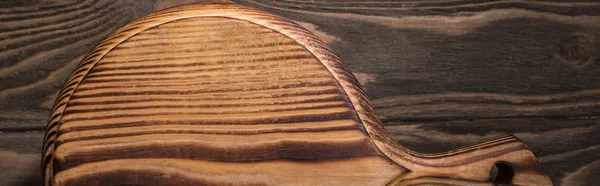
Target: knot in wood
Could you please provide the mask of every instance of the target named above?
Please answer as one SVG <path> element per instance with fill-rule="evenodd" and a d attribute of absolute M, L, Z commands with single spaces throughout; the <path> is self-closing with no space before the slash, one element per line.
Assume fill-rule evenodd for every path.
<path fill-rule="evenodd" d="M 561 57 L 566 60 L 567 63 L 574 65 L 579 66 L 587 64 L 591 57 L 591 53 L 593 49 L 593 45 L 591 41 L 587 37 L 579 35 L 574 35 L 576 36 L 571 36 L 564 40 L 561 46 Z"/>

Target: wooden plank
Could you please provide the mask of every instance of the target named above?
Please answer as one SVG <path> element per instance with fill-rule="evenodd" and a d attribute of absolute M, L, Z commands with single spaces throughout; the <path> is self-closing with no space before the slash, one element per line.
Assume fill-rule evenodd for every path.
<path fill-rule="evenodd" d="M 10 4 L 0 7 L 0 61 L 0 115 L 0 131 L 12 131 L 43 130 L 51 107 L 59 90 L 66 79 L 82 57 L 111 32 L 129 22 L 152 11 L 153 7 L 153 1 L 123 1 L 104 0 L 100 1 L 53 2 L 39 1 L 20 4 Z"/>
<path fill-rule="evenodd" d="M 20 133 L 0 133 L 0 178 L 0 186 L 29 186 L 42 185 L 41 166 L 40 161 L 41 155 L 40 153 L 42 146 L 44 132 L 28 132 L 24 133 L 18 132 Z"/>
<path fill-rule="evenodd" d="M 386 119 L 408 121 L 490 118 L 596 116 L 600 113 L 599 104 L 596 100 L 600 95 L 600 67 L 600 38 L 600 2 L 515 2 L 511 1 L 479 2 L 463 1 L 435 2 L 392 2 L 368 3 L 335 1 L 331 2 L 315 1 L 256 1 L 244 3 L 274 12 L 296 21 L 308 23 L 332 39 L 329 44 L 362 82 L 379 115 Z"/>
<path fill-rule="evenodd" d="M 251 1 L 242 3 L 271 11 L 298 22 L 327 42 L 341 57 L 365 87 L 379 115 L 392 126 L 387 128 L 404 144 L 419 151 L 434 152 L 453 148 L 502 133 L 516 133 L 527 142 L 541 145 L 529 145 L 557 185 L 592 185 L 598 181 L 593 179 L 599 172 L 597 144 L 600 140 L 587 130 L 598 131 L 594 128 L 599 110 L 595 101 L 598 97 L 598 31 L 598 2 L 593 2 L 445 1 L 421 1 L 366 3 L 336 1 L 330 4 L 317 1 L 310 2 L 284 1 Z M 5 64 L 24 64 L 22 69 L 0 77 L 0 130 L 11 133 L 43 129 L 49 112 L 59 88 L 81 57 L 110 32 L 106 31 L 86 38 L 81 41 L 54 39 L 50 45 L 43 45 L 41 40 L 34 40 L 28 45 L 40 45 L 21 50 L 27 55 L 13 58 L 23 60 L 2 60 L 0 71 L 5 69 Z M 47 32 L 55 33 L 57 28 L 49 27 L 50 22 L 42 23 L 19 15 L 26 14 L 32 18 L 53 17 L 63 21 L 74 20 L 75 26 L 86 13 L 75 16 L 55 16 L 82 9 L 90 10 L 92 6 L 81 1 L 35 4 L 42 1 L 11 1 L 0 3 L 0 23 L 20 21 L 21 27 L 36 30 L 38 26 L 48 28 Z M 152 7 L 152 2 L 130 1 L 137 4 L 132 16 L 127 16 L 132 12 L 110 15 L 131 18 L 147 14 Z M 160 9 L 191 1 L 177 1 L 159 0 L 155 7 Z M 529 140 L 522 133 L 556 136 L 551 138 L 538 137 L 545 140 Z M 0 43 L 1 53 L 8 46 L 6 37 L 2 37 Z M 425 130 L 405 127 L 414 125 L 432 128 Z M 542 118 L 538 119 L 496 119 L 521 117 Z M 16 38 L 28 37 L 26 32 Z M 7 145 L 6 148 L 14 148 L 19 145 Z M 29 150 L 30 157 L 38 153 Z M 532 129 L 529 123 L 538 123 Z M 436 138 L 436 134 L 449 138 Z M 552 130 L 543 130 L 549 125 Z M 567 117 L 580 119 L 559 119 Z M 452 143 L 455 138 L 462 139 Z M 127 23 L 123 21 L 114 25 Z M 446 130 L 455 132 L 439 132 Z"/>
<path fill-rule="evenodd" d="M 599 81 L 597 64 L 598 38 L 597 10 L 588 7 L 598 7 L 597 3 L 536 3 L 532 2 L 453 4 L 420 3 L 402 8 L 402 3 L 374 4 L 348 3 L 336 6 L 320 3 L 295 5 L 291 2 L 276 4 L 260 1 L 249 4 L 275 12 L 299 22 L 329 43 L 361 81 L 381 118 L 397 121 L 528 117 L 574 117 L 599 115 L 597 102 Z M 68 73 L 86 52 L 112 29 L 133 19 L 129 18 L 120 22 L 106 31 L 84 40 L 70 39 L 47 39 L 57 35 L 54 26 L 12 15 L 6 17 L 11 28 L 26 28 L 36 33 L 34 37 L 11 32 L 3 38 L 17 34 L 18 38 L 0 41 L 6 49 L 2 72 L 0 77 L 3 83 L 0 87 L 0 121 L 2 130 L 14 130 L 41 129 L 55 95 Z M 84 11 L 68 14 L 79 19 L 52 15 L 50 9 L 43 9 L 42 14 L 58 20 L 71 20 L 63 25 L 75 26 L 81 20 L 102 18 L 92 18 Z M 92 8 L 98 6 L 94 11 L 102 11 L 102 1 L 89 5 L 82 3 L 61 6 L 65 11 L 75 9 L 71 6 Z M 159 1 L 156 8 L 161 8 L 177 5 L 171 1 Z M 429 7 L 443 6 L 457 6 L 453 9 L 442 8 L 446 13 L 435 13 L 436 8 Z M 478 10 L 470 13 L 461 13 L 462 8 Z M 432 24 L 418 24 L 414 22 L 433 20 Z M 568 13 L 576 10 L 582 14 L 576 17 Z M 47 33 L 45 38 L 38 38 L 39 33 Z M 15 25 L 35 25 L 42 28 Z M 147 12 L 135 13 L 134 18 Z M 428 16 L 422 12 L 428 12 L 436 16 Z M 426 25 L 439 25 L 437 29 Z M 26 47 L 19 43 L 30 43 Z M 445 19 L 443 15 L 453 15 Z"/>

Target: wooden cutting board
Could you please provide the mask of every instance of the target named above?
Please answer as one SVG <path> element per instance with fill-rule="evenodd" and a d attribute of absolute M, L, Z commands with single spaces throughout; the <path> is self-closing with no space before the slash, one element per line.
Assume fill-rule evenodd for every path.
<path fill-rule="evenodd" d="M 385 132 L 357 80 L 334 53 L 318 38 L 297 24 L 275 15 L 246 6 L 224 3 L 211 3 L 181 6 L 156 12 L 127 25 L 113 33 L 84 58 L 69 78 L 55 103 L 46 134 L 42 161 L 46 185 L 400 185 L 438 184 L 457 185 L 483 185 L 504 184 L 527 185 L 548 185 L 552 184 L 524 143 L 512 136 L 500 137 L 445 153 L 431 154 L 417 153 L 401 146 Z"/>

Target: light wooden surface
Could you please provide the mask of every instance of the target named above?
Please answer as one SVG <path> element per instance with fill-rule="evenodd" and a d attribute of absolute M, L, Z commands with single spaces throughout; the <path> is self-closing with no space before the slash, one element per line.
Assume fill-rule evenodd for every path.
<path fill-rule="evenodd" d="M 439 183 L 491 185 L 495 183 L 509 183 L 517 185 L 552 185 L 549 177 L 543 172 L 534 155 L 521 141 L 511 136 L 497 138 L 448 152 L 427 154 L 415 152 L 398 144 L 382 127 L 357 80 L 325 43 L 297 24 L 261 10 L 232 3 L 206 3 L 173 7 L 153 13 L 123 27 L 110 35 L 85 57 L 69 77 L 54 104 L 44 140 L 42 162 L 46 185 L 177 185 L 409 185 Z M 497 176 L 491 176 L 490 170 L 497 165 Z"/>
<path fill-rule="evenodd" d="M 596 102 L 598 51 L 598 2 L 520 2 L 516 1 L 474 2 L 453 1 L 446 3 L 433 2 L 357 3 L 308 3 L 257 1 L 240 3 L 264 9 L 294 20 L 315 33 L 333 48 L 366 88 L 367 93 L 389 132 L 403 145 L 421 152 L 438 152 L 502 134 L 514 134 L 525 141 L 538 157 L 544 168 L 556 185 L 591 185 L 599 180 L 594 176 L 600 172 L 597 108 Z M 161 9 L 189 1 L 144 1 L 118 2 L 111 6 L 109 1 L 89 2 L 20 2 L 14 4 L 3 2 L 1 10 L 3 25 L 0 96 L 0 124 L 3 154 L 2 166 L 20 171 L 1 172 L 14 175 L 0 181 L 0 185 L 30 185 L 39 181 L 38 166 L 27 162 L 35 162 L 41 149 L 42 130 L 55 97 L 67 75 L 88 51 L 110 32 L 135 18 L 148 13 L 154 8 Z M 90 22 L 91 13 L 102 11 L 108 12 Z M 104 32 L 89 31 L 91 28 L 106 28 Z M 81 23 L 94 22 L 94 27 Z M 75 34 L 87 29 L 87 34 Z M 64 26 L 51 26 L 61 22 Z M 23 158 L 19 162 L 12 157 Z M 26 18 L 30 14 L 37 15 Z"/>

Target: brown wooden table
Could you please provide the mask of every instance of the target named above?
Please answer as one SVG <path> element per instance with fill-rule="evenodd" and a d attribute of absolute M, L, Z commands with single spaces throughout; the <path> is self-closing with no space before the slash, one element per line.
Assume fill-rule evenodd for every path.
<path fill-rule="evenodd" d="M 388 131 L 403 145 L 421 152 L 440 152 L 502 134 L 513 134 L 525 141 L 534 152 L 556 185 L 592 185 L 600 181 L 600 118 L 600 36 L 600 2 L 518 1 L 363 1 L 261 1 L 238 2 L 275 13 L 296 21 L 326 41 L 339 55 L 360 80 Z M 111 32 L 127 23 L 156 10 L 194 1 L 161 0 L 157 1 L 80 1 L 14 0 L 0 2 L 0 179 L 0 185 L 40 185 L 41 181 L 39 162 L 44 126 L 56 95 L 66 78 L 82 57 Z"/>

